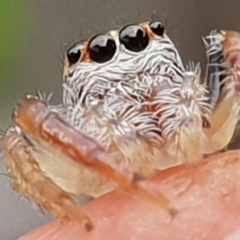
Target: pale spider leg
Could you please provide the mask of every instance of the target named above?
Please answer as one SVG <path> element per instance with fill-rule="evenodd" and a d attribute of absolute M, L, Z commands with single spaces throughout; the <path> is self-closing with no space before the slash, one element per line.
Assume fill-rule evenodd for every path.
<path fill-rule="evenodd" d="M 223 54 L 225 58 L 225 60 L 230 66 L 230 71 L 233 76 L 235 83 L 234 87 L 237 97 L 236 95 L 237 109 L 237 125 L 235 131 L 235 135 L 239 128 L 240 106 L 239 108 L 240 100 L 240 34 L 239 32 L 229 31 L 221 31 L 222 35 L 226 38 L 224 38 L 223 47 Z M 233 136 L 232 141 L 233 141 L 235 136 Z"/>
<path fill-rule="evenodd" d="M 21 194 L 25 195 L 30 199 L 46 209 L 58 217 L 62 219 L 73 220 L 83 225 L 85 229 L 89 231 L 93 229 L 93 225 L 90 219 L 83 211 L 81 206 L 76 202 L 66 193 L 48 178 L 46 177 L 40 169 L 35 159 L 31 155 L 29 149 L 29 145 L 24 138 L 23 135 L 18 132 L 16 128 L 12 127 L 8 131 L 5 136 L 3 142 L 3 149 L 5 153 L 7 160 L 7 167 L 12 179 L 13 187 L 15 189 Z"/>
<path fill-rule="evenodd" d="M 240 102 L 238 85 L 239 86 L 237 74 L 238 71 L 235 65 L 239 65 L 235 58 L 234 63 L 228 57 L 234 58 L 235 53 L 231 52 L 233 48 L 236 50 L 235 42 L 232 38 L 232 33 L 221 31 L 220 32 L 212 31 L 209 36 L 206 37 L 204 41 L 206 49 L 206 53 L 208 58 L 208 69 L 211 70 L 207 73 L 205 81 L 208 77 L 209 84 L 211 90 L 212 108 L 212 113 L 210 116 L 211 127 L 207 129 L 203 129 L 209 140 L 214 147 L 213 152 L 219 151 L 225 148 L 231 141 L 236 130 L 239 117 L 240 110 L 239 106 Z"/>
<path fill-rule="evenodd" d="M 224 37 L 223 48 L 223 52 L 225 59 L 226 62 L 229 63 L 232 69 L 236 82 L 236 86 L 235 86 L 237 91 L 240 91 L 240 33 L 238 32 L 226 31 L 221 31 L 225 38 Z"/>
<path fill-rule="evenodd" d="M 19 103 L 16 110 L 15 110 L 13 118 L 17 126 L 19 126 L 24 133 L 36 139 L 50 143 L 54 147 L 61 149 L 62 152 L 71 159 L 88 167 L 98 172 L 110 180 L 117 183 L 119 187 L 124 189 L 133 196 L 139 197 L 162 209 L 166 210 L 173 216 L 178 212 L 172 205 L 169 199 L 160 192 L 154 193 L 150 192 L 141 185 L 141 176 L 133 172 L 129 172 L 125 166 L 120 167 L 112 155 L 108 153 L 103 149 L 92 139 L 75 130 L 72 126 L 63 121 L 55 112 L 51 112 L 45 103 L 35 98 L 26 98 Z"/>

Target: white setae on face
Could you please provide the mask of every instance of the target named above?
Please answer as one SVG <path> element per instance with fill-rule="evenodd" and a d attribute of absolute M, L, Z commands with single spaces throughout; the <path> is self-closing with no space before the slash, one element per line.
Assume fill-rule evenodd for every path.
<path fill-rule="evenodd" d="M 173 43 L 166 34 L 163 24 L 157 21 L 126 25 L 120 29 L 103 34 L 99 34 L 84 42 L 77 43 L 68 49 L 64 63 L 63 86 L 63 102 L 57 106 L 50 105 L 49 99 L 41 96 L 28 96 L 18 103 L 13 113 L 14 126 L 9 129 L 3 139 L 4 152 L 7 158 L 7 165 L 14 189 L 46 209 L 58 217 L 78 221 L 89 230 L 94 226 L 88 216 L 82 211 L 81 207 L 70 195 L 88 194 L 94 197 L 98 197 L 119 187 L 131 194 L 139 197 L 166 210 L 173 215 L 177 212 L 169 199 L 160 193 L 153 193 L 139 184 L 139 180 L 147 179 L 164 169 L 181 164 L 195 162 L 226 147 L 232 138 L 239 118 L 238 56 L 239 34 L 234 32 L 212 32 L 204 40 L 208 62 L 205 78 L 201 76 L 200 65 L 191 63 L 185 68 Z"/>

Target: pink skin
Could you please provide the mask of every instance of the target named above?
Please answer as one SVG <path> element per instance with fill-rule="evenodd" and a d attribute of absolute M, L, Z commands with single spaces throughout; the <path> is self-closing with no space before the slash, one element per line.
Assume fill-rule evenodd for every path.
<path fill-rule="evenodd" d="M 122 191 L 118 190 L 94 201 L 86 206 L 85 210 L 91 218 L 95 226 L 92 232 L 86 232 L 78 223 L 56 221 L 33 231 L 20 239 L 23 240 L 64 240 L 68 239 L 75 240 L 91 240 L 95 239 L 100 240 L 106 240 L 110 239 L 119 240 L 128 239 L 135 240 L 143 240 L 147 239 L 156 240 L 221 240 L 233 240 L 240 239 L 238 231 L 240 228 L 240 151 L 229 151 L 227 153 L 216 155 L 203 161 L 198 165 L 186 166 L 181 166 L 169 169 L 160 174 L 152 180 L 147 182 L 142 182 L 142 184 L 149 184 L 149 188 L 154 188 L 165 193 L 173 202 L 179 212 L 173 219 L 165 212 L 157 209 L 153 206 L 138 199 L 135 199 Z"/>

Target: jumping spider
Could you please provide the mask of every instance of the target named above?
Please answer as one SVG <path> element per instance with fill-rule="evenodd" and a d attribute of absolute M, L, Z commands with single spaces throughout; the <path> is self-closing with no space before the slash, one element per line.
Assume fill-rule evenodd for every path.
<path fill-rule="evenodd" d="M 163 24 L 157 21 L 131 24 L 105 34 L 99 34 L 84 42 L 78 42 L 68 49 L 64 63 L 63 86 L 63 102 L 57 106 L 50 105 L 49 101 L 38 96 L 27 96 L 17 104 L 12 116 L 14 124 L 4 136 L 3 147 L 7 160 L 7 167 L 12 180 L 13 188 L 58 217 L 78 221 L 91 231 L 93 225 L 78 203 L 73 199 L 72 195 L 86 194 L 96 198 L 120 187 L 133 196 L 137 196 L 168 211 L 172 214 L 176 214 L 176 209 L 164 194 L 152 192 L 139 184 L 140 180 L 147 179 L 157 174 L 161 174 L 161 170 L 177 165 L 195 162 L 226 147 L 232 138 L 239 118 L 239 83 L 238 62 L 240 46 L 239 33 L 213 30 L 204 40 L 208 62 L 205 78 L 201 77 L 200 65 L 191 63 L 185 68 L 175 46 L 166 34 Z"/>

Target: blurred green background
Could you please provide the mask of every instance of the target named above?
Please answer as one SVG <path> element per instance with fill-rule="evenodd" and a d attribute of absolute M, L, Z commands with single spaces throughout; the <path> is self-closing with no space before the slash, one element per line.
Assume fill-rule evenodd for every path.
<path fill-rule="evenodd" d="M 1 0 L 0 3 L 0 116 L 1 126 L 3 122 L 6 122 L 6 113 L 7 107 L 12 100 L 17 96 L 20 89 L 24 88 L 23 84 L 19 80 L 19 73 L 22 68 L 22 61 L 24 54 L 24 48 L 25 50 L 28 35 L 28 31 L 27 24 L 28 23 L 27 16 L 24 11 L 25 5 L 25 1 L 5 1 Z"/>
<path fill-rule="evenodd" d="M 0 0 L 0 129 L 5 129 L 11 125 L 11 111 L 18 100 L 24 97 L 26 93 L 34 94 L 37 89 L 47 92 L 54 92 L 53 103 L 61 102 L 62 61 L 64 50 L 64 44 L 88 37 L 93 34 L 106 31 L 131 22 L 139 22 L 152 19 L 153 15 L 163 22 L 167 28 L 168 35 L 173 39 L 185 63 L 189 60 L 200 61 L 204 67 L 205 59 L 204 48 L 202 43 L 201 36 L 205 36 L 213 29 L 223 29 L 240 31 L 240 7 L 239 0 L 226 1 L 222 0 L 188 0 L 182 1 L 168 0 L 62 0 Z M 0 175 L 0 240 L 10 240 L 15 239 L 24 233 L 52 219 L 49 215 L 44 215 L 24 198 L 19 199 L 19 195 L 11 190 L 8 178 Z M 0 160 L 0 172 L 4 172 L 4 160 Z M 239 148 L 239 140 L 234 143 Z"/>

